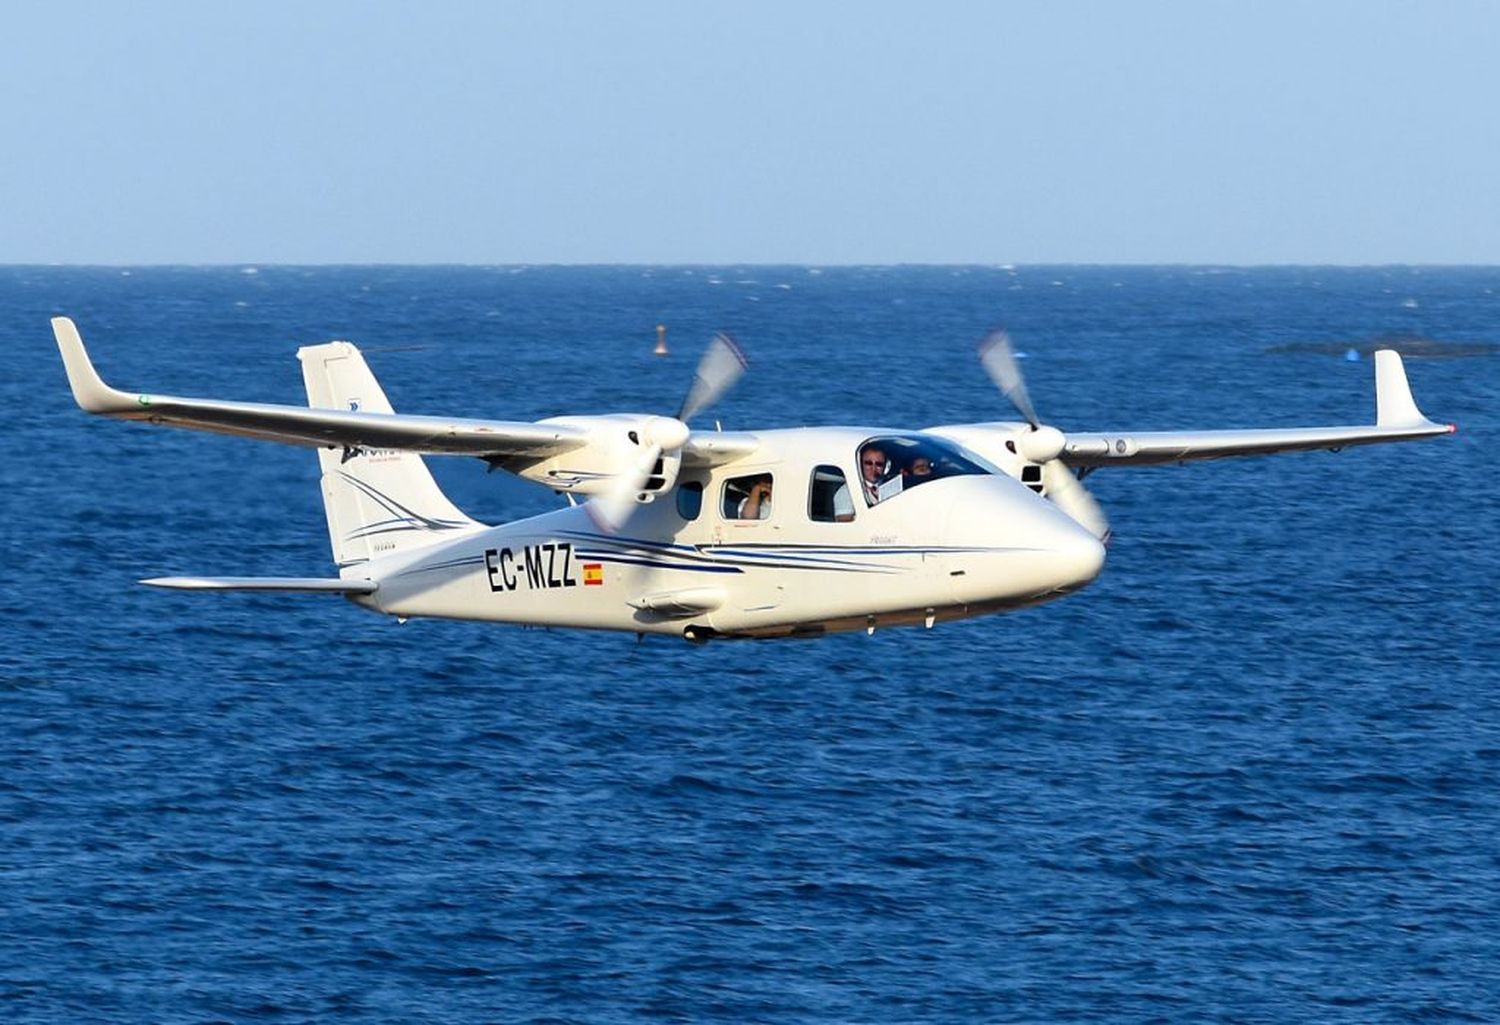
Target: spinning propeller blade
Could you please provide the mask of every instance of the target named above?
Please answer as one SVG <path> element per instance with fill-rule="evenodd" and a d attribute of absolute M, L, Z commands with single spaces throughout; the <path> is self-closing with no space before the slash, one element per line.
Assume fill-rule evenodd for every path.
<path fill-rule="evenodd" d="M 1032 429 L 1018 440 L 1018 451 L 1025 459 L 1041 465 L 1044 494 L 1065 513 L 1100 539 L 1107 539 L 1110 530 L 1107 518 L 1099 504 L 1060 457 L 1066 442 L 1065 436 L 1055 428 L 1041 424 L 1032 404 L 1006 332 L 998 329 L 986 337 L 979 348 L 981 362 L 995 385 L 1012 403 Z"/>
<path fill-rule="evenodd" d="M 1010 400 L 1020 414 L 1034 429 L 1041 425 L 1029 398 L 1021 372 L 1017 364 L 1007 332 L 1003 330 L 995 330 L 980 343 L 979 351 L 981 362 L 992 380 L 1003 394 Z"/>
<path fill-rule="evenodd" d="M 719 333 L 714 336 L 698 365 L 693 381 L 677 415 L 677 419 L 686 421 L 715 402 L 732 387 L 747 368 L 747 361 L 736 343 L 727 334 Z"/>
<path fill-rule="evenodd" d="M 1053 459 L 1042 465 L 1042 481 L 1047 497 L 1065 513 L 1101 540 L 1106 540 L 1111 533 L 1108 520 L 1099 503 L 1060 459 Z"/>
<path fill-rule="evenodd" d="M 679 455 L 692 434 L 686 421 L 721 398 L 743 374 L 748 364 L 742 352 L 729 336 L 721 333 L 715 336 L 701 359 L 677 417 L 656 417 L 648 420 L 638 432 L 640 450 L 625 470 L 617 475 L 609 491 L 586 503 L 586 509 L 599 528 L 608 533 L 618 533 L 641 502 L 649 499 L 645 487 L 663 456 Z"/>

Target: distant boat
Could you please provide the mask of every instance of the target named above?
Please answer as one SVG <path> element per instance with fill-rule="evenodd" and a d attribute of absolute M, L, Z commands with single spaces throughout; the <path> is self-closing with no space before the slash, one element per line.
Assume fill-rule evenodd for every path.
<path fill-rule="evenodd" d="M 1483 341 L 1446 341 L 1404 332 L 1388 332 L 1358 340 L 1338 340 L 1293 342 L 1271 347 L 1266 351 L 1273 354 L 1308 353 L 1341 356 L 1347 360 L 1355 360 L 1372 355 L 1378 349 L 1394 349 L 1409 358 L 1457 358 L 1500 354 L 1500 343 Z"/>

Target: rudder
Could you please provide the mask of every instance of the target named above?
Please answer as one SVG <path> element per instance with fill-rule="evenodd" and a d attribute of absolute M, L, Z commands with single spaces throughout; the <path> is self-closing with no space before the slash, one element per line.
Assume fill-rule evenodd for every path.
<path fill-rule="evenodd" d="M 427 546 L 483 527 L 463 513 L 442 493 L 419 454 L 402 450 L 323 447 L 318 450 L 322 491 L 334 561 L 342 568 L 396 552 Z M 357 347 L 349 342 L 335 341 L 298 349 L 310 407 L 390 414 L 393 409 Z"/>

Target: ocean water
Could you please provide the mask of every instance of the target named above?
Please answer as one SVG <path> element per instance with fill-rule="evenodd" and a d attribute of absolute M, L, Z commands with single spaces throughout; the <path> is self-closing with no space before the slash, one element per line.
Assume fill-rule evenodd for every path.
<path fill-rule="evenodd" d="M 4 580 L 0 608 L 0 1020 L 19 1022 L 414 1022 L 1493 1021 L 1500 1016 L 1500 626 L 1496 451 L 1500 358 L 1409 359 L 1417 402 L 1459 434 L 1416 444 L 1095 474 L 1089 482 L 1117 531 L 1103 575 L 1087 590 L 1046 607 L 956 624 L 791 642 L 708 644 L 477 624 L 386 620 L 331 598 L 157 593 L 133 581 L 171 572 L 319 575 L 330 570 L 313 456 L 305 450 L 86 417 L 72 405 L 46 318 L 73 315 L 106 379 L 129 389 L 301 403 L 297 345 L 343 336 L 361 344 L 398 410 L 521 420 L 567 412 L 674 411 L 710 333 L 729 329 L 750 354 L 751 372 L 714 412 L 728 428 L 852 422 L 909 426 L 1010 416 L 973 358 L 976 341 L 997 323 L 1012 330 L 1041 416 L 1067 430 L 1359 423 L 1374 417 L 1371 363 L 1277 347 L 1317 341 L 1333 351 L 1391 331 L 1462 343 L 1500 340 L 1500 268 L 231 268 L 0 268 Z M 432 461 L 457 504 L 492 523 L 547 510 L 559 500 L 471 460 Z M 674 356 L 652 358 L 656 323 L 667 324 Z"/>

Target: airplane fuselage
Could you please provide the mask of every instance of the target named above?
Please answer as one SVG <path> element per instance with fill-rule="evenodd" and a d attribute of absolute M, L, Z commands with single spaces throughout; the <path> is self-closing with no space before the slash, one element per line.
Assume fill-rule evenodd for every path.
<path fill-rule="evenodd" d="M 920 433 L 824 428 L 758 432 L 762 445 L 755 458 L 711 469 L 684 468 L 674 489 L 639 507 L 623 532 L 604 531 L 581 505 L 482 530 L 416 552 L 345 568 L 344 574 L 376 578 L 378 591 L 351 600 L 396 616 L 433 616 L 708 637 L 786 635 L 949 620 L 1042 602 L 1086 585 L 1102 567 L 1103 547 L 1094 537 L 1043 499 L 1004 473 L 987 472 L 933 479 L 872 501 L 864 497 L 855 463 L 862 445 L 883 436 L 921 439 Z M 743 518 L 739 497 L 743 482 L 769 477 L 774 489 L 765 517 Z M 849 495 L 849 518 L 820 516 L 817 503 L 840 476 Z"/>

